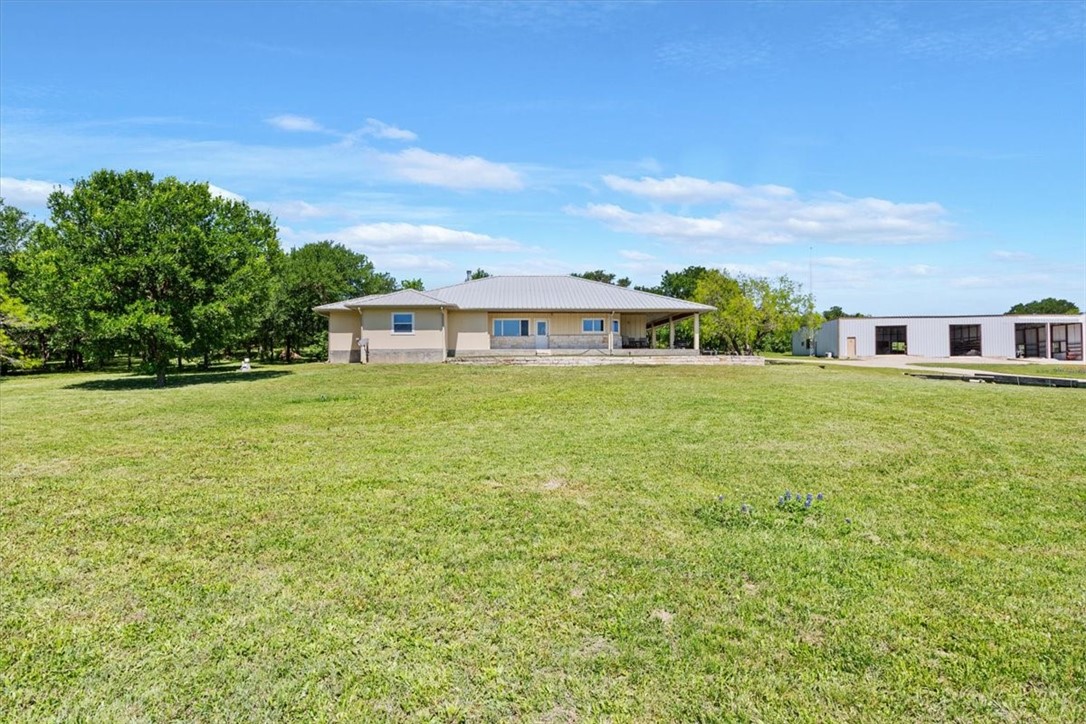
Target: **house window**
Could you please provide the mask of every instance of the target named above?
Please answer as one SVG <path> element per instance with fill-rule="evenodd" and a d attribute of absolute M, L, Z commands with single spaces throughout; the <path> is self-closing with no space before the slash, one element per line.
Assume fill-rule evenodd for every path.
<path fill-rule="evenodd" d="M 529 321 L 526 319 L 494 319 L 494 337 L 524 337 L 529 336 Z"/>
<path fill-rule="evenodd" d="M 620 325 L 619 320 L 613 318 L 612 323 L 612 332 L 616 334 L 620 333 Z"/>
<path fill-rule="evenodd" d="M 950 325 L 949 329 L 950 339 L 950 356 L 979 356 L 981 352 L 981 325 Z"/>
<path fill-rule="evenodd" d="M 604 318 L 582 318 L 582 333 L 604 333 Z"/>
<path fill-rule="evenodd" d="M 392 314 L 392 334 L 414 334 L 414 313 L 399 312 Z"/>

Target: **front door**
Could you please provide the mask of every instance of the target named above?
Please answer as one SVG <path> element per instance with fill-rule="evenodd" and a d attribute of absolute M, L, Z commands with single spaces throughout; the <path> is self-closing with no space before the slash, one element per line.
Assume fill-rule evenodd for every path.
<path fill-rule="evenodd" d="M 536 330 L 535 340 L 537 349 L 549 349 L 548 328 L 548 320 L 536 320 Z"/>
<path fill-rule="evenodd" d="M 847 337 L 846 344 L 847 358 L 852 359 L 856 358 L 856 337 Z"/>

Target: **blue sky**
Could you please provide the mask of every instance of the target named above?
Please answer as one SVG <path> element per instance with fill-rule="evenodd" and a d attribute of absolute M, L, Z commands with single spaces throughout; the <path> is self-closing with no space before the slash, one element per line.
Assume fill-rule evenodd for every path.
<path fill-rule="evenodd" d="M 36 3 L 5 0 L 0 11 L 0 194 L 41 219 L 49 189 L 104 168 L 137 168 L 209 183 L 275 216 L 286 247 L 328 237 L 361 251 L 397 277 L 422 277 L 429 288 L 463 280 L 464 270 L 482 267 L 494 273 L 558 273 L 603 268 L 654 285 L 662 272 L 696 264 L 761 275 L 788 275 L 805 285 L 811 268 L 818 305 L 874 314 L 998 313 L 1021 301 L 1056 295 L 1086 305 L 1086 4 L 1078 2 L 981 3 L 223 3 Z"/>

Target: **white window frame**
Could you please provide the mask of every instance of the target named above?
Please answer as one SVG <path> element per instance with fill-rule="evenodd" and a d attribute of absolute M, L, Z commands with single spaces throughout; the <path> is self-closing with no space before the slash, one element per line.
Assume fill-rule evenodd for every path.
<path fill-rule="evenodd" d="M 412 312 L 400 312 L 391 312 L 391 334 L 396 335 L 402 335 L 406 336 L 415 334 L 415 314 Z M 407 315 L 410 319 L 410 331 L 396 331 L 396 316 Z"/>
<path fill-rule="evenodd" d="M 493 337 L 527 337 L 531 336 L 531 320 L 524 318 L 494 318 L 491 330 Z M 506 321 L 518 322 L 518 333 L 527 324 L 527 334 L 519 334 L 513 335 L 497 334 L 497 326 L 499 322 L 508 322 Z"/>
<path fill-rule="evenodd" d="M 582 334 L 605 334 L 606 326 L 604 317 L 586 317 L 582 319 Z M 599 329 L 586 329 L 586 322 L 598 322 Z"/>

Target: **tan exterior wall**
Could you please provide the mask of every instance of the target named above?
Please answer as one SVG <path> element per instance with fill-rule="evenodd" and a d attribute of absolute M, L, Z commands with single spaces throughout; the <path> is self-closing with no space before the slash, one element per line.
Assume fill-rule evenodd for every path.
<path fill-rule="evenodd" d="M 369 339 L 369 350 L 444 350 L 443 314 L 440 309 L 365 309 L 362 315 L 362 328 L 361 337 Z M 409 312 L 414 314 L 414 332 L 410 334 L 392 334 L 392 315 L 396 312 Z"/>
<path fill-rule="evenodd" d="M 492 332 L 494 319 L 528 319 L 530 324 L 530 334 L 534 335 L 536 320 L 547 320 L 549 324 L 548 333 L 553 336 L 582 335 L 582 320 L 586 318 L 602 318 L 604 322 L 604 332 L 599 336 L 606 337 L 610 318 L 610 314 L 606 312 L 550 313 L 542 312 L 489 312 L 487 316 L 487 333 Z M 644 325 L 644 315 L 624 315 L 616 312 L 613 319 L 620 320 L 620 329 L 624 329 L 621 321 L 626 317 L 641 317 L 641 324 Z"/>
<path fill-rule="evenodd" d="M 357 311 L 350 311 L 329 312 L 328 325 L 328 344 L 329 362 L 340 362 L 359 361 L 359 345 L 361 318 Z"/>
<path fill-rule="evenodd" d="M 646 328 L 647 320 L 647 315 L 641 314 L 625 314 L 620 316 L 620 329 L 623 336 L 631 338 L 643 338 L 647 337 L 647 332 Z"/>
<path fill-rule="evenodd" d="M 450 349 L 458 351 L 473 351 L 490 349 L 490 330 L 492 326 L 489 322 L 487 313 L 482 311 L 457 311 L 453 310 L 448 313 L 449 336 L 448 343 Z"/>

